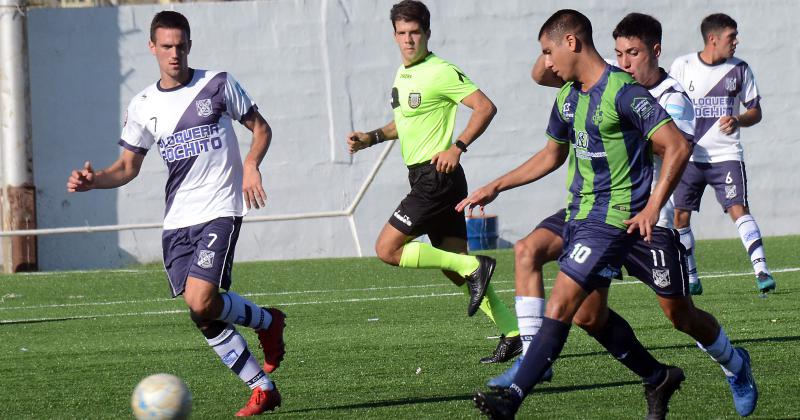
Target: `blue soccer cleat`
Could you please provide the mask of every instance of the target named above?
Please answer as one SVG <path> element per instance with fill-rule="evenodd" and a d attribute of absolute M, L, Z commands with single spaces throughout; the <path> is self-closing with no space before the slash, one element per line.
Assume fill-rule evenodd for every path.
<path fill-rule="evenodd" d="M 522 358 L 517 358 L 506 371 L 490 379 L 487 383 L 488 387 L 496 390 L 509 388 L 511 385 L 522 363 Z M 552 368 L 548 368 L 543 374 L 538 383 L 549 382 L 552 380 L 553 374 Z"/>
<path fill-rule="evenodd" d="M 765 272 L 759 272 L 756 278 L 757 287 L 759 291 L 763 294 L 765 294 L 771 291 L 774 291 L 776 287 L 776 283 L 771 275 Z"/>
<path fill-rule="evenodd" d="M 749 353 L 744 349 L 738 347 L 734 349 L 743 358 L 743 364 L 741 370 L 734 377 L 727 377 L 731 390 L 734 402 L 735 408 L 738 414 L 743 417 L 752 414 L 756 407 L 758 398 L 758 393 L 756 384 L 752 374 L 750 359 Z"/>

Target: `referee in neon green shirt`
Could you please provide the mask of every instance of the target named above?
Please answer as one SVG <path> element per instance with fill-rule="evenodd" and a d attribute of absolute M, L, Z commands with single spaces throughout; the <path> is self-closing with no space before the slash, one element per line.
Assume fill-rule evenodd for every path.
<path fill-rule="evenodd" d="M 430 13 L 423 3 L 413 0 L 405 0 L 393 6 L 390 16 L 394 29 L 394 38 L 400 49 L 404 64 L 397 71 L 392 91 L 393 120 L 381 128 L 368 132 L 351 132 L 347 138 L 350 154 L 384 141 L 397 139 L 401 142 L 403 160 L 408 167 L 411 190 L 390 217 L 376 241 L 376 255 L 385 263 L 406 268 L 439 268 L 457 286 L 467 285 L 466 291 L 469 295 L 468 315 L 472 316 L 479 307 L 501 329 L 501 340 L 492 356 L 481 359 L 485 364 L 508 361 L 521 351 L 521 343 L 515 317 L 495 293 L 489 282 L 495 267 L 495 260 L 489 257 L 467 255 L 466 225 L 463 214 L 455 210 L 456 204 L 466 197 L 468 190 L 464 173 L 459 161 L 462 154 L 486 129 L 496 112 L 496 107 L 459 68 L 443 60 L 428 50 L 427 44 L 430 37 Z M 452 142 L 457 107 L 460 102 L 473 110 L 465 130 Z M 424 234 L 428 235 L 433 246 L 412 240 Z"/>

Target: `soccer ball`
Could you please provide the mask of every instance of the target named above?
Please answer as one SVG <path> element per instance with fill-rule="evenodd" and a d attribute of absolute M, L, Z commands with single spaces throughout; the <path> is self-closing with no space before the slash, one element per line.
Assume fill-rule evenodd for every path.
<path fill-rule="evenodd" d="M 187 419 L 190 413 L 192 404 L 191 393 L 181 379 L 174 375 L 162 373 L 149 376 L 141 380 L 134 390 L 131 401 L 131 405 L 135 417 L 140 420 L 147 419 L 153 420 L 180 419 Z"/>

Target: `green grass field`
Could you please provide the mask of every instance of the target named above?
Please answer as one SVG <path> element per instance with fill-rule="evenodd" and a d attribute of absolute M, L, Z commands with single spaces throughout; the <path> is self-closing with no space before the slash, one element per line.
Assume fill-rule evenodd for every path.
<path fill-rule="evenodd" d="M 278 306 L 288 314 L 286 336 L 288 353 L 280 369 L 272 375 L 283 395 L 283 406 L 271 416 L 290 418 L 479 418 L 470 398 L 488 379 L 508 366 L 479 364 L 478 359 L 494 350 L 496 330 L 480 312 L 473 318 L 466 317 L 466 296 L 433 270 L 404 270 L 387 266 L 374 258 L 237 263 L 233 289 L 262 305 Z M 161 267 L 153 265 L 128 270 L 0 276 L 0 419 L 35 418 L 130 418 L 129 398 L 137 381 L 151 373 L 168 372 L 182 377 L 194 394 L 193 418 L 229 418 L 246 402 L 250 391 L 225 368 L 190 321 L 182 301 L 168 299 L 169 289 Z M 698 254 L 705 295 L 695 298 L 696 305 L 716 315 L 735 344 L 749 349 L 761 396 L 754 418 L 799 418 L 800 313 L 797 309 L 800 280 L 800 236 L 765 238 L 767 255 L 778 285 L 777 292 L 759 299 L 746 253 L 738 240 L 699 241 Z M 639 381 L 581 330 L 574 328 L 555 369 L 554 382 L 538 387 L 521 408 L 520 418 L 579 419 L 641 419 L 647 410 Z M 688 378 L 671 402 L 671 419 L 736 418 L 727 384 L 719 367 L 696 348 L 690 338 L 672 329 L 648 288 L 628 278 L 611 287 L 611 306 L 628 319 L 643 343 L 662 361 L 683 367 Z M 488 253 L 500 260 L 493 283 L 508 304 L 513 305 L 513 252 L 505 250 Z M 254 333 L 243 331 L 255 355 L 260 353 Z M 557 266 L 547 265 L 547 286 L 551 284 Z"/>

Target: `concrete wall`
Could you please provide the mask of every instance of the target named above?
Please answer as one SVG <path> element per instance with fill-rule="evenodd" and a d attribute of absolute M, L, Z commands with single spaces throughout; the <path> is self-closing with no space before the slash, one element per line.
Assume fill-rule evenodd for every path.
<path fill-rule="evenodd" d="M 237 77 L 257 102 L 274 130 L 274 143 L 262 168 L 270 205 L 254 215 L 341 210 L 349 205 L 381 151 L 374 148 L 349 157 L 343 137 L 352 129 L 374 129 L 390 120 L 389 93 L 394 73 L 400 61 L 387 14 L 393 1 L 272 0 L 266 1 L 187 4 L 173 5 L 192 22 L 193 49 L 189 59 L 193 67 L 227 70 Z M 737 0 L 697 2 L 691 1 L 531 1 L 428 0 L 432 15 L 431 50 L 457 64 L 498 104 L 499 112 L 491 126 L 462 160 L 472 190 L 524 161 L 546 143 L 543 133 L 556 91 L 536 86 L 529 78 L 529 69 L 540 49 L 535 37 L 542 22 L 561 7 L 578 7 L 593 21 L 596 44 L 605 56 L 613 56 L 611 29 L 624 14 L 635 10 L 658 16 L 664 27 L 663 66 L 668 67 L 675 56 L 702 48 L 698 22 L 709 13 L 723 11 L 738 19 L 741 43 L 737 53 L 753 66 L 763 98 L 764 121 L 743 133 L 748 169 L 751 206 L 765 235 L 800 234 L 800 225 L 793 218 L 800 209 L 798 183 L 793 180 L 800 138 L 791 121 L 800 121 L 800 110 L 792 104 L 800 89 L 788 76 L 800 68 L 795 17 L 800 16 L 800 4 L 792 0 L 747 1 Z M 161 221 L 166 170 L 157 153 L 149 154 L 139 177 L 122 189 L 68 195 L 64 186 L 69 171 L 90 159 L 97 168 L 110 164 L 119 152 L 117 141 L 124 110 L 134 94 L 159 77 L 156 64 L 146 47 L 149 20 L 163 5 L 91 9 L 42 9 L 29 11 L 29 34 L 34 146 L 39 226 L 50 227 L 155 222 Z M 238 260 L 285 259 L 358 255 L 346 218 L 245 224 L 237 249 Z M 115 233 L 43 236 L 39 239 L 42 269 L 109 267 L 160 260 L 160 230 L 146 230 Z M 563 169 L 538 183 L 505 193 L 488 210 L 500 215 L 502 239 L 513 242 L 564 203 L 565 194 Z M 373 239 L 407 190 L 406 171 L 395 147 L 354 215 L 364 255 L 373 255 Z M 693 219 L 697 238 L 736 237 L 736 230 L 708 192 L 704 198 L 703 212 Z M 237 131 L 244 152 L 250 144 L 246 129 Z M 462 128 L 468 115 L 462 108 L 458 129 Z"/>

